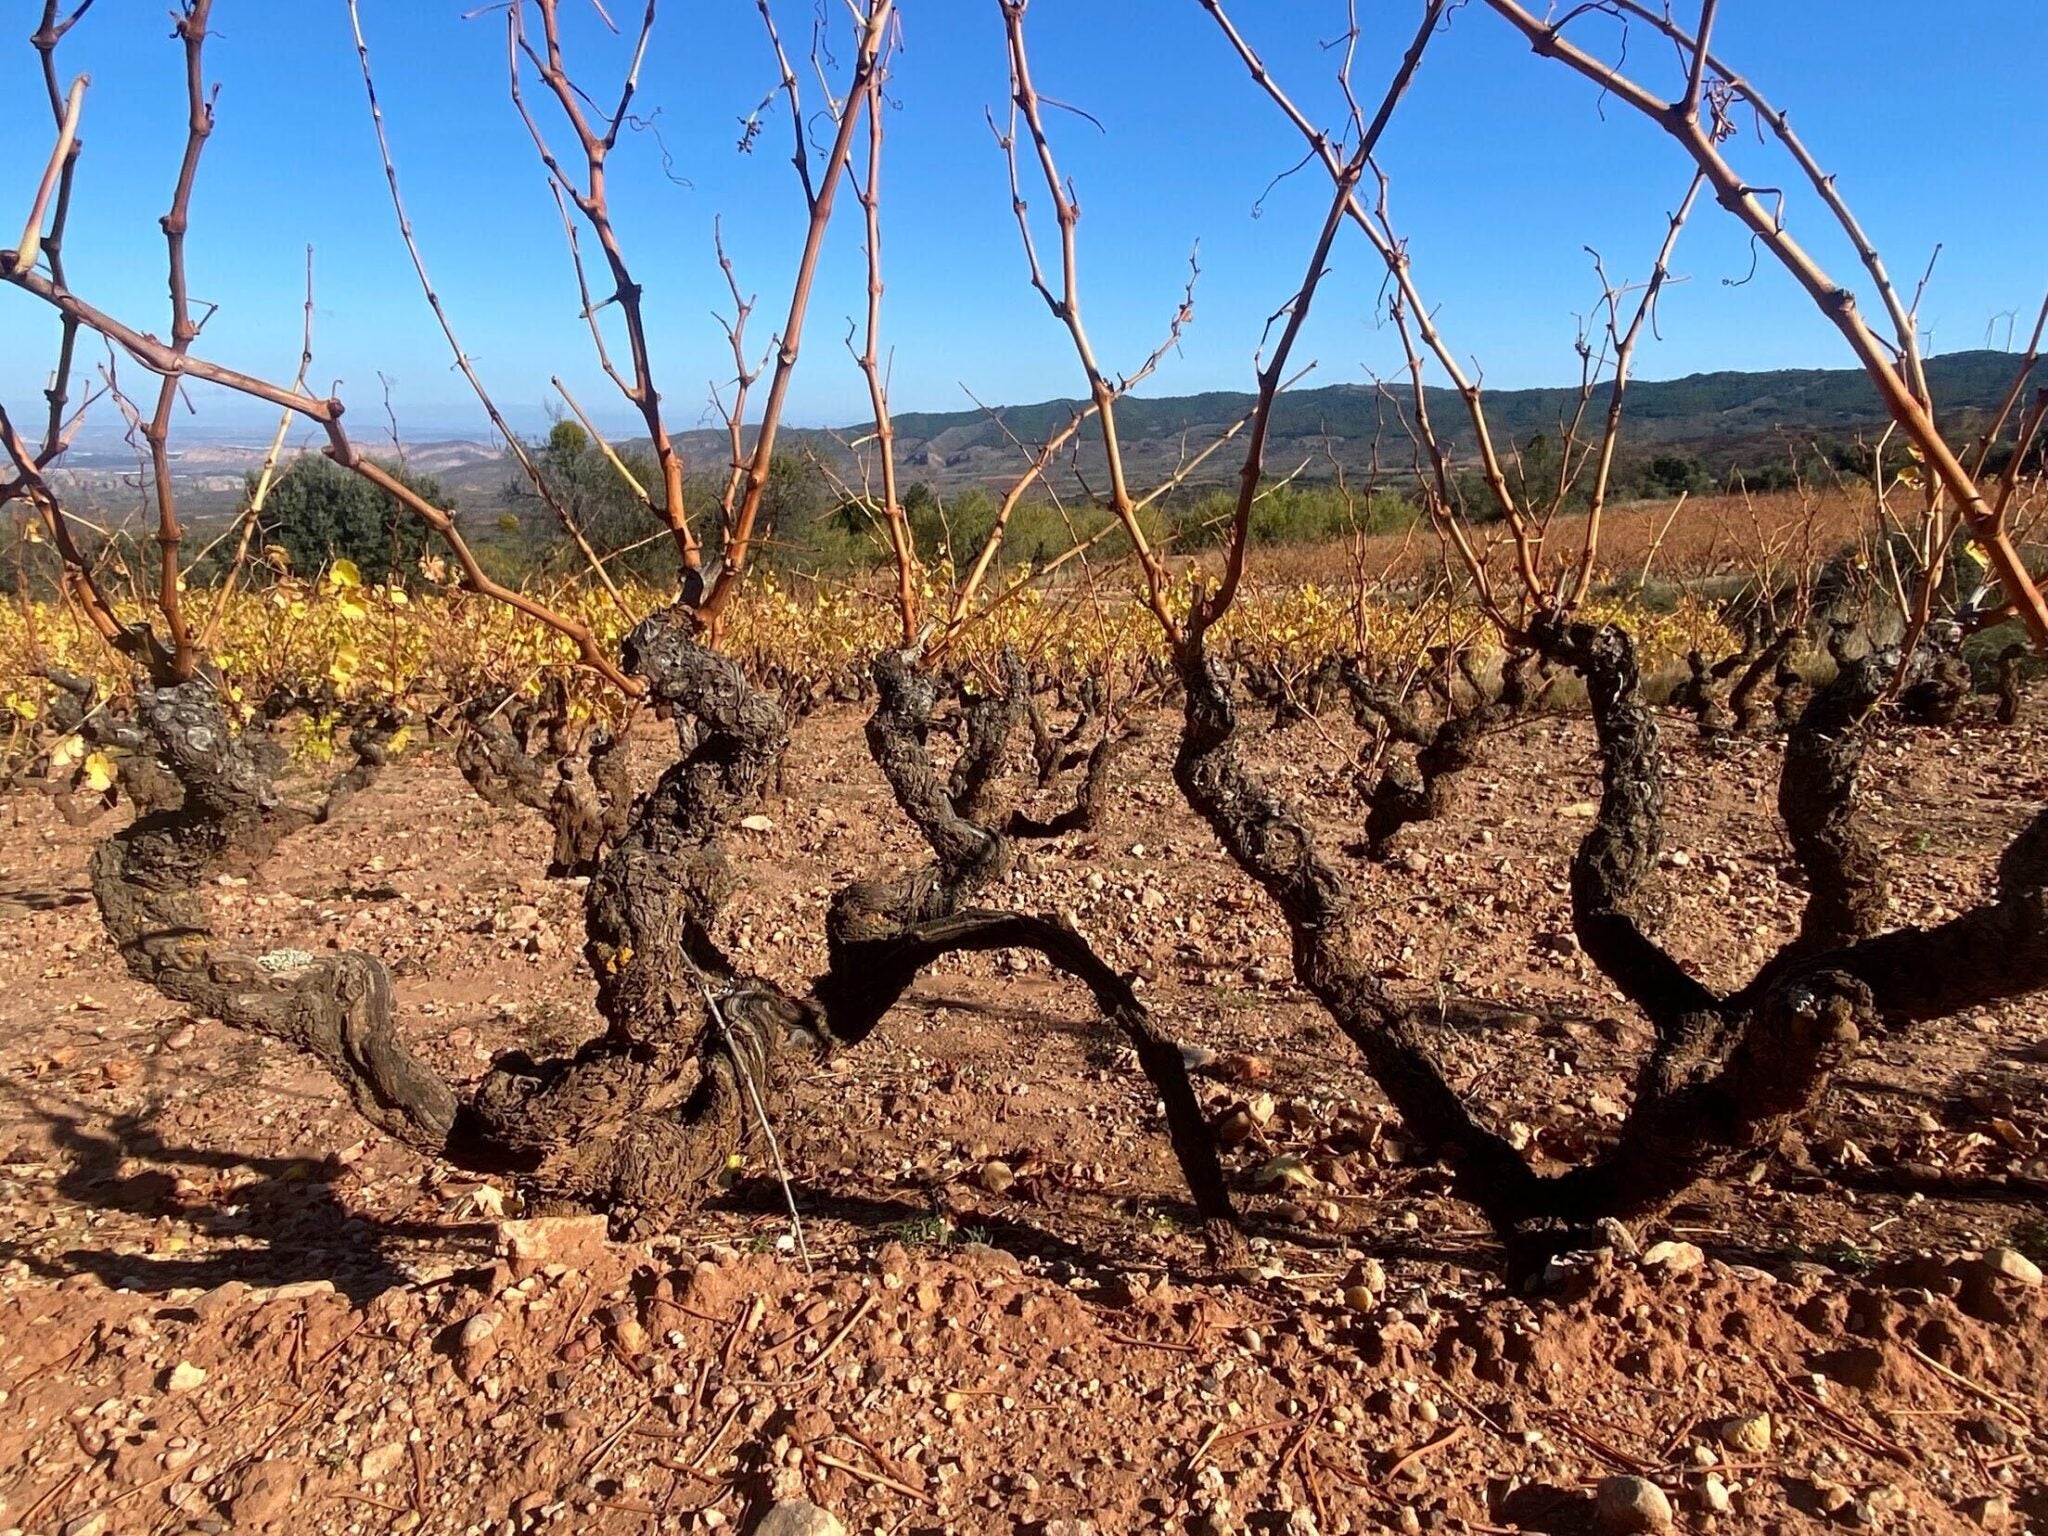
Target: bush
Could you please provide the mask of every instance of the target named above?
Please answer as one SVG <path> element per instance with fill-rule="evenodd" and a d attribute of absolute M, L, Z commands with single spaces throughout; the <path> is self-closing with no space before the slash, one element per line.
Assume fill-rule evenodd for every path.
<path fill-rule="evenodd" d="M 259 544 L 283 548 L 294 573 L 310 578 L 342 558 L 353 562 L 365 581 L 404 584 L 414 579 L 431 535 L 423 522 L 364 479 L 317 454 L 295 459 L 272 483 L 262 511 Z M 452 511 L 455 504 L 433 476 L 412 474 L 401 465 L 385 463 L 380 466 L 430 504 Z M 218 581 L 232 561 L 237 540 L 226 537 L 189 575 L 197 585 Z M 246 477 L 246 496 L 253 499 L 259 476 L 253 472 Z"/>

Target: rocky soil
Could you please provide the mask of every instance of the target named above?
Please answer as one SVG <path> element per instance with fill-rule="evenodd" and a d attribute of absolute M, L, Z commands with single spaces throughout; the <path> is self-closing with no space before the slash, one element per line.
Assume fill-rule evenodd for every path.
<path fill-rule="evenodd" d="M 81 1533 L 963 1532 L 1731 1531 L 2048 1529 L 2048 1300 L 2034 1263 L 2048 1247 L 2048 1027 L 2032 1001 L 1869 1043 L 1815 1120 L 1732 1178 L 1511 1294 L 1484 1227 L 1402 1137 L 1346 1042 L 1292 986 L 1279 924 L 1177 802 L 1162 718 L 1126 762 L 1110 825 L 1027 853 L 1007 899 L 1073 915 L 1198 1059 L 1254 1231 L 1255 1275 L 1208 1268 L 1143 1078 L 1076 989 L 1023 958 L 953 960 L 922 982 L 877 1040 L 818 1073 L 781 1135 L 804 1225 L 798 1242 L 768 1169 L 748 1162 L 688 1230 L 648 1246 L 607 1244 L 598 1222 L 525 1219 L 506 1195 L 376 1137 L 324 1075 L 282 1050 L 178 1011 L 126 978 L 99 932 L 83 877 L 92 838 L 36 799 L 0 805 L 0 1532 Z M 1365 867 L 1389 978 L 1498 1005 L 1454 1030 L 1463 1091 L 1539 1157 L 1569 1159 L 1600 1143 L 1622 1114 L 1645 1034 L 1571 942 L 1565 864 L 1596 790 L 1583 722 L 1539 719 L 1493 740 L 1455 821 L 1411 829 L 1391 865 Z M 473 1079 L 500 1049 L 559 1050 L 594 1032 L 575 883 L 545 881 L 546 828 L 478 803 L 439 752 L 428 750 L 213 899 L 250 943 L 365 948 L 395 965 L 408 1034 L 452 1078 Z M 783 796 L 766 805 L 725 939 L 757 968 L 794 982 L 822 967 L 822 904 L 844 879 L 924 859 L 840 709 L 800 725 Z M 1773 816 L 1774 744 L 1700 745 L 1675 721 L 1670 848 L 1655 898 L 1666 942 L 1715 984 L 1742 978 L 1791 930 L 1803 896 Z M 1925 922 L 1973 900 L 2002 841 L 2048 790 L 2033 722 L 1900 737 L 1872 754 L 1871 801 L 1899 869 L 1898 918 Z M 1309 721 L 1264 738 L 1254 755 L 1341 842 L 1358 835 L 1351 730 Z"/>

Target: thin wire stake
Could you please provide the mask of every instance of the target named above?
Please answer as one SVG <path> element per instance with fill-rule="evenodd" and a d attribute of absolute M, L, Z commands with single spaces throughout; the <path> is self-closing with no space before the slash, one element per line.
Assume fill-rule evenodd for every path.
<path fill-rule="evenodd" d="M 708 979 L 686 952 L 684 958 L 698 981 L 701 992 L 722 1037 L 765 1138 L 790 1217 L 794 1240 L 807 1275 L 814 1273 L 790 1179 L 776 1138 L 753 1076 L 737 1043 Z"/>

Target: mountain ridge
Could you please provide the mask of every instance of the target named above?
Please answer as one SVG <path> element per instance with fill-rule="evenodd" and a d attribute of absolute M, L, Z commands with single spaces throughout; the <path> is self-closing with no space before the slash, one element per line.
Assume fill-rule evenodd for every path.
<path fill-rule="evenodd" d="M 1626 457 L 1679 452 L 1698 459 L 1713 478 L 1785 458 L 1796 446 L 1881 432 L 1889 419 L 1868 376 L 1855 367 L 1716 371 L 1630 383 L 1623 441 Z M 1394 405 L 1393 384 L 1341 383 L 1284 393 L 1276 403 L 1266 453 L 1270 473 L 1326 480 L 1340 470 L 1357 485 L 1370 473 L 1375 456 L 1395 481 L 1409 473 L 1415 455 Z M 1011 484 L 1039 443 L 1067 422 L 1082 401 L 1057 398 L 984 410 L 902 412 L 894 417 L 902 479 L 944 495 Z M 1179 395 L 1127 395 L 1116 406 L 1126 469 L 1133 485 L 1157 485 L 1251 408 L 1250 392 L 1208 391 Z M 408 458 L 417 467 L 435 474 L 466 512 L 489 513 L 507 508 L 516 468 L 501 447 L 475 438 L 440 437 L 406 445 Z M 1979 349 L 1928 358 L 1928 379 L 1946 427 L 1968 436 L 1971 415 L 1996 409 L 2018 366 L 2019 354 Z M 1536 434 L 1554 437 L 1579 400 L 1576 385 L 1487 391 L 1484 405 L 1497 446 L 1524 446 Z M 192 443 L 181 453 L 179 479 L 198 514 L 230 510 L 252 460 L 248 443 Z M 848 445 L 872 433 L 871 423 L 839 428 L 784 428 L 780 450 L 819 458 L 857 484 L 856 455 Z M 1431 417 L 1454 460 L 1469 464 L 1477 450 L 1467 413 L 1456 391 L 1434 385 L 1426 391 Z M 730 442 L 722 428 L 697 428 L 675 434 L 676 445 L 695 471 L 717 471 L 727 463 Z M 82 484 L 105 478 L 107 491 L 134 475 L 133 450 L 78 454 L 66 470 Z M 1062 472 L 1100 486 L 1104 460 L 1098 434 L 1086 429 L 1077 434 Z M 1190 487 L 1211 487 L 1236 477 L 1240 457 L 1225 450 L 1188 477 Z M 1604 411 L 1604 385 L 1587 417 L 1590 432 Z M 618 440 L 620 450 L 646 449 L 645 438 Z"/>

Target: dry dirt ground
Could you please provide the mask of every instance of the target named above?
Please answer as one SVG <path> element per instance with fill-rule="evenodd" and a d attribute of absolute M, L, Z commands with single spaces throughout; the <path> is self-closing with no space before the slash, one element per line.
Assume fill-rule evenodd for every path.
<path fill-rule="evenodd" d="M 1008 899 L 1071 913 L 1208 1065 L 1202 1091 L 1257 1132 L 1229 1156 L 1246 1185 L 1281 1156 L 1288 1180 L 1244 1196 L 1262 1272 L 1221 1278 L 1204 1265 L 1150 1093 L 1076 987 L 1005 956 L 951 962 L 921 982 L 878 1039 L 816 1075 L 782 1130 L 812 1268 L 792 1251 L 779 1191 L 755 1159 L 689 1230 L 650 1246 L 601 1245 L 573 1228 L 509 1248 L 499 1195 L 372 1134 L 325 1076 L 284 1050 L 181 1013 L 125 976 L 100 935 L 83 877 L 91 839 L 33 799 L 0 808 L 0 1532 L 748 1531 L 772 1500 L 807 1495 L 857 1533 L 1498 1531 L 1591 1529 L 1600 1482 L 1629 1473 L 1660 1485 L 1684 1531 L 2048 1529 L 2048 1298 L 2017 1255 L 2048 1245 L 2047 1030 L 2033 1001 L 1870 1043 L 1809 1127 L 1614 1250 L 1561 1266 L 1533 1293 L 1509 1294 L 1485 1232 L 1404 1143 L 1348 1045 L 1292 986 L 1278 924 L 1176 800 L 1162 718 L 1126 763 L 1111 825 L 1026 854 Z M 594 1031 L 574 884 L 546 881 L 540 821 L 485 808 L 436 749 L 398 767 L 249 882 L 216 887 L 222 925 L 255 943 L 366 948 L 394 964 L 409 1036 L 452 1078 L 471 1079 L 504 1047 L 559 1049 Z M 1538 719 L 1494 740 L 1459 821 L 1414 829 L 1393 865 L 1359 869 L 1400 984 L 1484 994 L 1503 1010 L 1452 1043 L 1465 1093 L 1552 1158 L 1596 1146 L 1621 1114 L 1644 1035 L 1570 942 L 1564 867 L 1595 790 L 1583 722 Z M 854 711 L 804 721 L 769 831 L 739 834 L 748 874 L 726 936 L 753 966 L 794 982 L 821 966 L 820 912 L 838 882 L 925 858 L 865 757 Z M 1732 983 L 1790 931 L 1801 899 L 1773 815 L 1774 743 L 1705 748 L 1674 720 L 1670 851 L 1654 897 L 1663 935 L 1713 983 Z M 1992 853 L 2048 790 L 2036 719 L 1901 739 L 1873 753 L 1870 800 L 1900 861 L 1899 919 L 1935 919 L 1980 893 Z M 1357 825 L 1350 729 L 1307 722 L 1261 739 L 1254 756 L 1343 840 Z"/>

